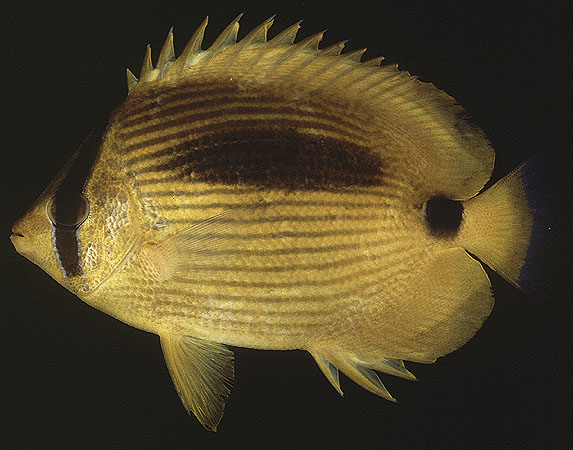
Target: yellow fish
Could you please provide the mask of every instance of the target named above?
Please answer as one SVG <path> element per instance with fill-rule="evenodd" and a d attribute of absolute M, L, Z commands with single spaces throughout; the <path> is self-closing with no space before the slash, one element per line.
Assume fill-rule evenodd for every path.
<path fill-rule="evenodd" d="M 328 380 L 340 394 L 339 370 L 364 388 L 384 398 L 394 400 L 374 371 L 414 379 L 402 361 L 430 363 L 464 345 L 479 329 L 494 307 L 490 281 L 477 257 L 517 287 L 523 286 L 534 219 L 528 199 L 527 163 L 481 194 L 493 170 L 494 152 L 480 128 L 466 121 L 464 111 L 451 96 L 378 59 L 361 62 L 363 50 L 343 53 L 343 42 L 319 50 L 322 32 L 296 43 L 298 23 L 267 39 L 272 17 L 237 42 L 239 16 L 223 31 L 206 51 L 201 48 L 207 18 L 177 58 L 170 31 L 154 68 L 148 47 L 139 78 L 127 71 L 129 94 L 103 127 L 90 135 L 27 213 L 13 227 L 11 239 L 16 249 L 88 304 L 132 326 L 159 335 L 168 369 L 186 410 L 193 413 L 206 428 L 216 430 L 234 374 L 232 345 L 260 349 L 300 349 L 309 351 Z"/>

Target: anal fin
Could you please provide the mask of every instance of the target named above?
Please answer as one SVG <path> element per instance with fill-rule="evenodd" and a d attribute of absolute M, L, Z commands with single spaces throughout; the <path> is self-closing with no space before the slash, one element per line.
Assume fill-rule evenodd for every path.
<path fill-rule="evenodd" d="M 327 379 L 341 396 L 343 396 L 343 392 L 340 387 L 339 372 L 337 368 L 328 360 L 319 354 L 311 352 L 311 354 L 315 360 L 317 364 Z"/>
<path fill-rule="evenodd" d="M 233 352 L 224 345 L 209 341 L 191 337 L 166 334 L 160 336 L 163 353 L 172 380 L 184 406 L 188 413 L 192 412 L 206 429 L 215 431 L 222 417 L 226 399 L 230 392 L 230 385 L 234 376 Z"/>
<path fill-rule="evenodd" d="M 361 360 L 355 357 L 343 357 L 328 353 L 319 353 L 310 351 L 321 370 L 337 391 L 342 395 L 342 391 L 340 388 L 338 376 L 338 370 L 340 370 L 356 383 L 365 389 L 381 397 L 391 401 L 396 401 L 380 380 L 375 372 L 371 369 L 372 365 Z M 381 370 L 382 364 L 374 368 Z"/>
<path fill-rule="evenodd" d="M 403 360 L 399 359 L 385 358 L 379 358 L 372 362 L 370 366 L 375 369 L 375 370 L 406 379 L 414 381 L 417 378 L 409 371 L 408 371 L 404 365 Z"/>

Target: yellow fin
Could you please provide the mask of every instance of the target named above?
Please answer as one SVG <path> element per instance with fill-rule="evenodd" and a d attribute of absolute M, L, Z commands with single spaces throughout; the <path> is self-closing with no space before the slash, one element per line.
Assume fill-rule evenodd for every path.
<path fill-rule="evenodd" d="M 197 63 L 203 53 L 201 47 L 203 40 L 206 27 L 208 23 L 208 17 L 206 17 L 200 26 L 196 30 L 189 41 L 179 57 L 174 62 L 169 72 L 166 76 L 176 77 L 183 69 Z"/>
<path fill-rule="evenodd" d="M 340 370 L 356 383 L 365 389 L 381 397 L 391 401 L 396 401 L 380 380 L 375 372 L 370 369 L 371 365 L 353 356 L 347 355 L 337 354 L 333 352 L 317 352 L 311 351 L 311 353 L 323 373 L 336 390 L 343 395 L 339 382 L 338 375 L 338 370 Z"/>
<path fill-rule="evenodd" d="M 528 202 L 525 183 L 522 177 L 522 164 L 483 193 L 465 202 L 462 226 L 458 238 L 459 243 L 515 286 L 520 288 L 519 281 L 521 269 L 526 257 L 533 231 L 533 214 L 532 209 Z"/>
<path fill-rule="evenodd" d="M 301 22 L 295 24 L 267 41 L 267 32 L 273 22 L 273 18 L 268 19 L 248 34 L 244 43 L 237 42 L 240 15 L 221 33 L 207 50 L 203 51 L 201 47 L 206 20 L 198 29 L 181 55 L 173 61 L 171 32 L 164 46 L 162 64 L 153 69 L 149 48 L 146 53 L 138 83 L 133 76 L 128 78 L 130 95 L 149 82 L 187 77 L 200 78 L 204 76 L 246 82 L 253 88 L 270 86 L 279 94 L 301 99 L 308 95 L 321 98 L 331 98 L 335 104 L 344 104 L 364 112 L 372 126 L 370 131 L 375 148 L 384 158 L 396 159 L 401 165 L 395 169 L 418 181 L 416 188 L 423 200 L 429 195 L 440 194 L 459 200 L 465 200 L 477 194 L 491 176 L 494 160 L 494 153 L 482 131 L 465 119 L 467 115 L 454 99 L 431 84 L 421 82 L 404 71 L 398 71 L 397 66 L 378 67 L 380 58 L 361 63 L 363 49 L 340 54 L 341 46 L 318 50 L 324 32 L 317 33 L 297 43 L 293 43 Z M 415 166 L 411 164 L 408 155 L 412 148 L 416 150 L 418 162 Z M 191 65 L 193 70 L 185 71 Z"/>
<path fill-rule="evenodd" d="M 170 374 L 176 389 L 187 412 L 192 412 L 206 429 L 215 431 L 222 417 L 226 399 L 230 392 L 230 385 L 234 376 L 233 352 L 224 345 L 192 337 L 166 334 L 160 336 L 163 353 Z"/>
<path fill-rule="evenodd" d="M 296 38 L 298 31 L 301 28 L 300 23 L 303 21 L 299 21 L 279 33 L 270 40 L 268 41 L 270 46 L 273 47 L 278 46 L 289 45 L 293 44 Z"/>
<path fill-rule="evenodd" d="M 128 88 L 128 93 L 132 91 L 137 85 L 138 84 L 138 80 L 136 76 L 128 69 L 126 69 L 127 84 Z"/>
<path fill-rule="evenodd" d="M 404 365 L 403 360 L 399 359 L 387 358 L 379 358 L 373 362 L 369 365 L 375 370 L 406 379 L 414 381 L 416 378 L 411 372 L 406 369 Z"/>
<path fill-rule="evenodd" d="M 168 35 L 161 49 L 160 54 L 158 60 L 156 69 L 160 72 L 158 78 L 162 79 L 168 71 L 175 60 L 175 56 L 173 40 L 173 26 L 169 31 Z"/>
<path fill-rule="evenodd" d="M 387 351 L 404 359 L 419 362 L 433 362 L 439 357 L 450 353 L 465 344 L 480 328 L 490 313 L 493 306 L 493 298 L 488 277 L 481 264 L 470 256 L 461 248 L 452 248 L 440 252 L 421 264 L 405 290 L 401 293 L 401 309 L 395 313 L 390 310 L 380 311 L 382 323 L 374 324 L 375 332 L 379 332 L 381 336 L 392 336 L 391 343 L 386 343 Z"/>
<path fill-rule="evenodd" d="M 273 15 L 252 30 L 244 37 L 240 40 L 239 44 L 243 47 L 253 45 L 262 44 L 267 42 L 267 33 L 269 29 L 272 25 L 274 21 L 275 15 Z"/>
<path fill-rule="evenodd" d="M 241 13 L 223 30 L 208 49 L 207 51 L 210 53 L 210 57 L 212 57 L 224 50 L 230 46 L 236 43 L 239 27 L 239 21 L 243 15 L 243 13 Z"/>
<path fill-rule="evenodd" d="M 155 80 L 157 73 L 156 73 L 152 63 L 151 48 L 148 44 L 145 54 L 140 73 L 139 82 L 144 82 L 151 81 Z"/>
<path fill-rule="evenodd" d="M 200 270 L 202 263 L 216 254 L 218 258 L 222 258 L 220 252 L 227 248 L 226 241 L 220 234 L 236 227 L 240 217 L 243 217 L 248 209 L 238 209 L 228 210 L 222 213 L 201 221 L 159 242 L 149 241 L 142 243 L 140 253 L 142 262 L 153 276 L 162 281 L 168 280 L 178 273 L 184 273 L 189 271 Z"/>
<path fill-rule="evenodd" d="M 320 49 L 321 53 L 325 55 L 339 56 L 344 48 L 347 41 L 339 41 L 341 42 L 336 43 L 324 48 Z"/>
<path fill-rule="evenodd" d="M 315 360 L 317 364 L 327 379 L 341 396 L 343 396 L 343 392 L 340 387 L 339 372 L 337 368 L 328 360 L 321 355 L 317 353 L 311 352 L 311 354 Z"/>

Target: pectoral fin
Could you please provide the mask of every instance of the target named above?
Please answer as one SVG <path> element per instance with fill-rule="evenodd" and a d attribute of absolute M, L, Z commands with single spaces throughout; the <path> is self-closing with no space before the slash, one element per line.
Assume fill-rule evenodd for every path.
<path fill-rule="evenodd" d="M 141 255 L 142 262 L 152 276 L 161 281 L 168 280 L 178 273 L 183 273 L 193 270 L 200 270 L 202 264 L 214 257 L 222 258 L 221 253 L 228 245 L 228 241 L 225 237 L 225 233 L 236 231 L 240 221 L 249 216 L 249 209 L 235 208 L 224 212 L 199 222 L 181 231 L 158 242 L 144 242 L 141 246 Z"/>
<path fill-rule="evenodd" d="M 172 380 L 186 410 L 193 413 L 204 427 L 209 430 L 215 431 L 222 417 L 226 399 L 230 392 L 230 385 L 234 376 L 233 353 L 224 345 L 192 337 L 166 334 L 160 336 L 163 353 Z"/>

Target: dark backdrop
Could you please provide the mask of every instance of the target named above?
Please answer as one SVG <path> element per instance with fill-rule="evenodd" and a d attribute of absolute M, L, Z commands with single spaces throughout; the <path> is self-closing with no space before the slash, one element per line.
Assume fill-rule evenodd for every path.
<path fill-rule="evenodd" d="M 175 27 L 176 48 L 178 52 L 206 14 L 211 15 L 206 41 L 211 42 L 219 31 L 240 12 L 245 12 L 240 35 L 274 13 L 279 13 L 270 35 L 303 18 L 302 37 L 328 27 L 324 45 L 349 38 L 349 49 L 368 46 L 367 57 L 381 55 L 458 98 L 488 135 L 496 149 L 495 180 L 539 150 L 565 151 L 569 82 L 565 77 L 566 40 L 565 23 L 571 13 L 545 2 L 474 6 L 455 1 L 430 6 L 413 2 L 267 1 L 263 2 L 177 1 L 59 2 L 34 6 L 15 1 L 1 16 L 2 174 L 2 269 L 0 400 L 0 448 L 256 448 L 562 448 L 568 440 L 570 385 L 565 366 L 570 357 L 570 293 L 543 300 L 529 298 L 489 271 L 497 301 L 493 313 L 480 332 L 465 347 L 431 365 L 408 364 L 420 381 L 413 383 L 387 376 L 381 378 L 400 403 L 392 404 L 365 391 L 343 377 L 344 399 L 338 396 L 305 352 L 276 352 L 236 349 L 236 382 L 217 434 L 209 433 L 184 412 L 165 367 L 157 337 L 129 327 L 85 305 L 13 250 L 8 239 L 11 225 L 36 198 L 88 132 L 98 114 L 119 104 L 126 95 L 125 66 L 137 73 L 148 41 L 157 53 L 171 25 Z"/>

